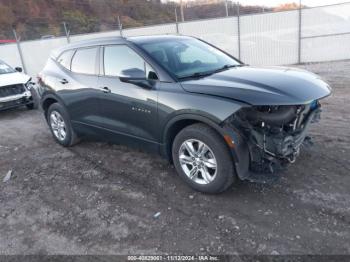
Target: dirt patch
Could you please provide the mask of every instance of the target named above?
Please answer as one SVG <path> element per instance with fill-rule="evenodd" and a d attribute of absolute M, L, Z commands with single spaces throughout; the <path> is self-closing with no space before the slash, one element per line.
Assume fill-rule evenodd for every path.
<path fill-rule="evenodd" d="M 214 196 L 197 193 L 188 188 L 180 179 L 172 166 L 158 156 L 121 146 L 90 142 L 84 142 L 72 148 L 63 148 L 55 144 L 40 111 L 14 110 L 0 113 L 0 254 L 136 254 L 184 253 L 188 254 L 209 252 L 215 254 L 350 254 L 350 103 L 350 61 L 299 66 L 319 74 L 332 84 L 334 94 L 323 102 L 323 120 L 311 128 L 315 144 L 310 150 L 302 152 L 301 157 L 274 185 L 263 185 L 241 182 L 223 194 Z M 10 180 L 4 183 L 3 178 L 9 170 L 13 171 Z M 160 211 L 160 216 L 153 216 Z"/>

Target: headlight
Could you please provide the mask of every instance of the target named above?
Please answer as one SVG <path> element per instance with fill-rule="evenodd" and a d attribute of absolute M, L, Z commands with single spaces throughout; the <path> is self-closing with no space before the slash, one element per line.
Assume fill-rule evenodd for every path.
<path fill-rule="evenodd" d="M 33 87 L 34 83 L 30 80 L 32 80 L 31 77 L 25 85 L 26 89 L 29 90 Z"/>

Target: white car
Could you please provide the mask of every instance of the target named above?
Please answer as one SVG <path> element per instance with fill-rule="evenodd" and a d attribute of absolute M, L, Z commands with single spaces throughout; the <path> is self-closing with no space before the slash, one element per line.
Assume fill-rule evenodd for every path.
<path fill-rule="evenodd" d="M 23 73 L 22 74 L 22 69 L 18 67 L 14 69 L 4 62 L 0 60 L 0 111 L 8 109 L 22 106 L 26 106 L 28 109 L 32 109 L 36 108 L 38 104 L 37 93 L 35 86 L 35 84 L 31 81 L 31 77 Z"/>

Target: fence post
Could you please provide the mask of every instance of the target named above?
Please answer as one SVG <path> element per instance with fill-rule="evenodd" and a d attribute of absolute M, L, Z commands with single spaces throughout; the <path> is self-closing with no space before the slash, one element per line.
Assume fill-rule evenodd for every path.
<path fill-rule="evenodd" d="M 176 34 L 179 34 L 179 27 L 178 20 L 177 9 L 175 6 L 175 14 L 176 28 Z"/>
<path fill-rule="evenodd" d="M 118 25 L 121 38 L 122 36 L 123 38 L 123 28 L 119 14 L 117 18 L 118 20 Z"/>
<path fill-rule="evenodd" d="M 298 31 L 298 64 L 302 63 L 301 62 L 301 37 L 302 31 L 301 33 L 302 29 L 302 0 L 299 0 L 299 21 L 298 28 L 299 26 Z"/>
<path fill-rule="evenodd" d="M 228 4 L 228 0 L 225 0 L 225 7 L 226 17 L 230 16 L 229 15 Z"/>
<path fill-rule="evenodd" d="M 240 61 L 241 59 L 241 38 L 240 21 L 240 3 L 238 2 L 236 3 L 237 7 L 236 6 L 237 10 L 237 27 L 238 33 L 237 31 L 238 39 L 238 57 Z"/>
<path fill-rule="evenodd" d="M 63 22 L 63 24 L 67 40 L 67 43 L 70 43 L 70 30 L 68 30 L 66 22 Z"/>
<path fill-rule="evenodd" d="M 26 67 L 25 65 L 23 56 L 20 44 L 20 41 L 19 37 L 18 37 L 15 29 L 13 29 L 13 33 L 16 41 L 17 47 L 21 62 L 24 74 L 25 73 L 27 73 Z"/>
<path fill-rule="evenodd" d="M 180 0 L 180 7 L 181 17 L 181 21 L 184 22 L 185 20 L 184 15 L 183 2 L 184 1 Z"/>

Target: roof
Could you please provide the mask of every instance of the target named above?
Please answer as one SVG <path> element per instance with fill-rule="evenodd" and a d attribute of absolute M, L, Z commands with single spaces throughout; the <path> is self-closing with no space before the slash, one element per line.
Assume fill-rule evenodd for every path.
<path fill-rule="evenodd" d="M 129 42 L 133 42 L 137 44 L 157 42 L 171 39 L 175 40 L 176 39 L 183 39 L 190 38 L 185 36 L 169 35 L 154 35 L 152 36 L 141 36 L 127 37 L 127 38 L 119 36 L 106 37 L 89 39 L 76 42 L 68 44 L 62 47 L 56 49 L 52 51 L 51 55 L 53 58 L 57 58 L 61 53 L 67 50 L 71 50 L 72 49 L 97 45 L 105 45 L 123 43 Z"/>
<path fill-rule="evenodd" d="M 68 44 L 53 50 L 51 54 L 52 58 L 57 58 L 62 52 L 73 49 L 78 48 L 91 46 L 98 45 L 102 45 L 114 43 L 119 43 L 124 42 L 127 40 L 125 38 L 116 36 L 112 36 L 114 37 L 93 38 L 93 39 L 84 40 Z"/>
<path fill-rule="evenodd" d="M 187 39 L 192 38 L 188 36 L 172 35 L 153 35 L 151 36 L 140 36 L 128 37 L 127 40 L 128 40 L 135 43 L 142 44 L 147 43 L 151 43 L 163 41 L 168 40 L 172 40 Z"/>

